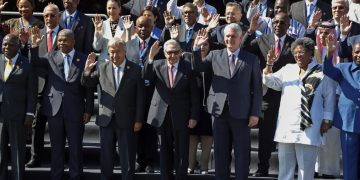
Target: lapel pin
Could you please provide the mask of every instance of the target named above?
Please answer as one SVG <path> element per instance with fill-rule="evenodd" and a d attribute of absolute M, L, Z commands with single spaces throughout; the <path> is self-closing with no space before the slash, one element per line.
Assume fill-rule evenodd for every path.
<path fill-rule="evenodd" d="M 16 67 L 16 69 L 19 69 L 20 68 L 18 64 Z"/>
<path fill-rule="evenodd" d="M 81 59 L 77 58 L 76 61 L 79 62 L 80 60 Z"/>
<path fill-rule="evenodd" d="M 130 68 L 130 66 L 125 67 L 129 70 Z"/>

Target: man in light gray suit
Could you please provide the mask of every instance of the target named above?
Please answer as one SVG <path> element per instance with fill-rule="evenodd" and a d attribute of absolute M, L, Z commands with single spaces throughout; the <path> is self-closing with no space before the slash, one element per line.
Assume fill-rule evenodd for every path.
<path fill-rule="evenodd" d="M 108 49 L 110 60 L 105 62 L 98 66 L 96 70 L 93 70 L 96 65 L 96 55 L 92 52 L 88 57 L 86 63 L 84 72 L 82 76 L 82 84 L 89 87 L 95 87 L 99 84 L 100 88 L 99 113 L 96 123 L 100 127 L 101 157 L 101 180 L 109 180 L 113 178 L 113 173 L 116 142 L 118 143 L 123 180 L 134 180 L 136 146 L 135 132 L 141 130 L 144 113 L 144 104 L 145 100 L 144 85 L 140 66 L 130 61 L 125 59 L 126 49 L 126 45 L 120 38 L 114 38 L 109 41 L 108 45 Z"/>
<path fill-rule="evenodd" d="M 219 50 L 211 51 L 207 57 L 202 60 L 200 49 L 201 45 L 209 38 L 205 29 L 200 30 L 194 42 L 194 69 L 201 72 L 211 72 L 213 77 L 207 101 L 207 109 L 213 118 L 213 129 L 215 157 L 215 175 L 217 180 L 222 180 L 229 179 L 230 174 L 231 148 L 234 144 L 235 164 L 235 170 L 236 180 L 248 179 L 250 144 L 250 128 L 257 125 L 261 111 L 262 91 L 261 73 L 258 58 L 252 54 L 240 49 L 242 31 L 239 25 L 235 23 L 231 23 L 224 28 L 224 40 L 226 48 Z"/>
<path fill-rule="evenodd" d="M 82 86 L 80 81 L 82 72 L 85 66 L 86 56 L 74 49 L 75 39 L 73 32 L 68 29 L 61 30 L 58 34 L 58 45 L 60 50 L 51 52 L 42 57 L 39 57 L 39 45 L 42 39 L 38 28 L 33 28 L 31 34 L 32 42 L 31 55 L 31 62 L 36 69 L 41 69 L 36 73 L 45 73 L 43 75 L 47 76 L 47 82 L 44 91 L 44 96 L 42 100 L 43 107 L 42 112 L 48 118 L 48 122 L 50 134 L 51 147 L 51 174 L 52 180 L 61 180 L 64 175 L 64 161 L 65 141 L 68 140 L 69 150 L 69 174 L 71 180 L 80 179 L 82 174 L 83 167 L 82 162 L 82 145 L 84 125 L 89 122 L 92 113 L 94 102 L 94 93 L 93 89 Z"/>
<path fill-rule="evenodd" d="M 24 179 L 25 165 L 25 134 L 24 124 L 31 125 L 36 109 L 36 79 L 33 74 L 28 59 L 18 53 L 20 47 L 20 43 L 18 37 L 12 34 L 9 34 L 4 37 L 2 44 L 2 52 L 5 53 L 0 55 L 0 179 L 3 180 L 10 179 L 8 176 L 8 158 L 11 157 L 12 180 Z M 10 144 L 10 149 L 11 153 L 8 152 L 8 144 Z"/>

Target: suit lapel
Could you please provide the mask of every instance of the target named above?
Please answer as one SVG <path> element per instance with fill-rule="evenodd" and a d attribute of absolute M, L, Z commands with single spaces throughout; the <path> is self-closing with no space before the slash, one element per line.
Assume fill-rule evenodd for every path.
<path fill-rule="evenodd" d="M 2 78 L 4 78 L 5 64 L 5 57 L 2 53 L 0 63 L 0 79 L 5 80 Z"/>
<path fill-rule="evenodd" d="M 242 51 L 241 53 L 241 49 L 238 55 L 238 61 L 236 63 L 235 67 L 234 72 L 231 76 L 231 78 L 235 76 L 239 69 L 239 68 L 243 66 L 245 58 L 244 57 Z"/>
<path fill-rule="evenodd" d="M 14 74 L 19 70 L 22 65 L 22 62 L 23 64 L 21 57 L 20 59 L 20 55 L 19 55 L 16 61 L 15 65 L 12 69 L 12 70 L 9 75 L 9 79 L 13 73 Z"/>
<path fill-rule="evenodd" d="M 308 23 L 307 24 L 306 14 L 307 16 L 306 8 L 306 4 L 304 0 L 301 6 L 299 6 L 299 12 L 297 13 L 300 13 L 302 21 L 303 22 L 305 22 L 306 26 L 304 27 L 307 27 Z"/>
<path fill-rule="evenodd" d="M 290 42 L 290 37 L 287 35 L 286 34 L 284 41 L 283 47 L 282 47 L 280 56 L 284 54 L 284 52 L 285 54 L 288 49 L 290 43 L 289 40 Z"/>
<path fill-rule="evenodd" d="M 225 77 L 229 79 L 230 79 L 230 73 L 229 60 L 228 55 L 226 47 L 222 52 L 219 59 L 220 67 L 224 67 Z"/>
<path fill-rule="evenodd" d="M 80 22 L 81 18 L 80 17 L 81 15 L 79 11 L 78 10 L 76 17 L 76 19 L 72 28 L 72 30 L 74 33 L 77 27 Z"/>
<path fill-rule="evenodd" d="M 186 34 L 186 26 L 184 22 L 181 26 L 180 24 L 179 31 L 179 42 L 185 42 Z"/>
<path fill-rule="evenodd" d="M 113 71 L 112 65 L 113 67 L 113 65 L 111 61 L 106 62 L 108 63 L 105 68 L 106 71 L 105 76 L 106 74 L 106 79 L 107 79 L 109 83 L 110 81 L 111 88 L 110 88 L 112 93 L 115 94 L 116 91 L 115 82 Z"/>
<path fill-rule="evenodd" d="M 126 82 L 126 80 L 128 77 L 129 72 L 130 68 L 129 64 L 128 66 L 128 62 L 126 59 L 125 62 L 126 60 L 123 72 L 123 75 L 121 79 L 119 88 L 115 91 L 118 92 L 120 88 L 121 89 L 123 87 Z"/>
<path fill-rule="evenodd" d="M 168 67 L 166 61 L 167 60 L 163 60 L 162 65 L 160 68 L 161 68 L 160 71 L 161 75 L 163 78 L 163 80 L 168 88 L 170 88 L 169 78 L 168 71 Z"/>
<path fill-rule="evenodd" d="M 54 64 L 58 68 L 54 69 L 57 70 L 57 74 L 64 80 L 65 80 L 64 67 L 64 59 L 61 52 L 59 51 L 58 51 L 54 54 L 52 54 L 50 60 L 52 60 Z"/>
<path fill-rule="evenodd" d="M 72 79 L 72 78 L 76 72 L 77 68 L 78 70 L 77 66 L 78 67 L 80 62 L 80 58 L 79 58 L 77 53 L 75 50 L 74 58 L 73 56 L 72 62 L 70 66 L 68 77 L 68 80 Z"/>
<path fill-rule="evenodd" d="M 175 88 L 177 84 L 183 76 L 183 72 L 182 72 L 184 68 L 183 65 L 182 61 L 184 60 L 180 60 L 178 66 L 177 72 L 174 80 L 173 87 L 174 88 Z"/>

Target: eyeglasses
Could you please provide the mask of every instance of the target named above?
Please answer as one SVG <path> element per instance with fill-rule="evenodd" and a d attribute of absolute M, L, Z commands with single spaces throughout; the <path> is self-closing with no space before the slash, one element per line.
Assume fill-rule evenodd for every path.
<path fill-rule="evenodd" d="M 44 17 L 49 17 L 53 18 L 57 16 L 53 14 L 44 14 Z"/>
<path fill-rule="evenodd" d="M 302 56 L 307 52 L 301 51 L 297 52 L 293 52 L 295 53 L 292 55 L 297 56 Z"/>
<path fill-rule="evenodd" d="M 283 25 L 287 24 L 286 21 L 275 20 L 271 22 L 273 23 L 271 24 L 275 25 L 276 24 Z"/>
<path fill-rule="evenodd" d="M 178 51 L 164 51 L 167 53 L 165 54 L 172 55 L 170 54 L 177 55 L 180 53 L 180 50 L 176 50 Z"/>
<path fill-rule="evenodd" d="M 342 10 L 346 8 L 343 6 L 333 6 L 332 9 L 334 10 L 339 9 L 337 10 Z"/>

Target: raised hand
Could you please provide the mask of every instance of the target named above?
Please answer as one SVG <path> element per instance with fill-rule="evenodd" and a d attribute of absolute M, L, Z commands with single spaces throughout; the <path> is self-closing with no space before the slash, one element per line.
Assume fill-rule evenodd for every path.
<path fill-rule="evenodd" d="M 88 123 L 90 121 L 91 115 L 88 113 L 84 113 L 83 116 L 83 123 L 84 125 Z"/>
<path fill-rule="evenodd" d="M 36 27 L 34 27 L 30 29 L 31 33 L 31 40 L 32 46 L 39 46 L 39 45 L 44 38 L 44 35 L 41 36 L 40 34 L 40 30 L 39 28 L 35 26 Z"/>
<path fill-rule="evenodd" d="M 154 60 L 155 57 L 159 52 L 162 47 L 161 48 L 160 43 L 161 42 L 157 41 L 151 46 L 149 54 L 149 59 Z"/>
<path fill-rule="evenodd" d="M 91 52 L 88 56 L 85 64 L 84 71 L 88 73 L 95 67 L 97 63 L 96 58 L 96 54 L 93 52 Z"/>
<path fill-rule="evenodd" d="M 202 16 L 205 22 L 209 22 L 210 21 L 212 16 L 211 15 L 207 9 L 206 7 L 202 7 L 200 10 L 200 16 Z"/>
<path fill-rule="evenodd" d="M 198 32 L 196 37 L 194 41 L 194 47 L 197 48 L 201 48 L 201 44 L 202 46 L 208 39 L 208 34 L 206 30 L 204 29 L 200 29 Z"/>
<path fill-rule="evenodd" d="M 170 31 L 170 35 L 171 39 L 178 40 L 179 34 L 178 25 L 174 25 L 169 29 Z"/>
<path fill-rule="evenodd" d="M 329 34 L 326 39 L 327 56 L 328 57 L 332 56 L 336 49 L 337 49 L 338 43 L 336 38 L 334 34 Z"/>
<path fill-rule="evenodd" d="M 134 132 L 136 132 L 140 131 L 142 127 L 142 123 L 140 122 L 135 122 L 134 127 Z"/>
<path fill-rule="evenodd" d="M 251 7 L 255 7 L 257 4 L 258 6 L 259 0 L 253 0 L 251 4 Z"/>
<path fill-rule="evenodd" d="M 163 15 L 164 17 L 165 25 L 170 25 L 171 26 L 175 21 L 175 17 L 171 15 L 171 13 L 167 11 L 164 11 Z"/>
<path fill-rule="evenodd" d="M 2 11 L 4 9 L 8 2 L 4 2 L 4 0 L 0 0 L 0 11 Z"/>
<path fill-rule="evenodd" d="M 271 47 L 267 54 L 267 64 L 272 65 L 278 60 L 278 56 L 277 58 L 275 51 L 275 47 L 273 46 L 271 46 Z"/>
<path fill-rule="evenodd" d="M 309 28 L 311 29 L 315 29 L 317 25 L 321 22 L 322 15 L 322 11 L 319 9 L 315 11 L 313 16 L 311 18 L 309 24 Z"/>
<path fill-rule="evenodd" d="M 342 35 L 348 35 L 349 31 L 350 32 L 352 25 L 352 21 L 350 21 L 348 16 L 345 13 L 344 15 L 340 17 L 340 31 Z"/>
<path fill-rule="evenodd" d="M 101 15 L 96 14 L 92 19 L 95 29 L 95 32 L 101 32 L 102 30 L 103 25 L 103 21 L 101 17 L 99 16 Z"/>
<path fill-rule="evenodd" d="M 125 29 L 127 30 L 131 29 L 131 28 L 133 25 L 133 21 L 131 21 L 130 16 L 126 16 L 126 18 L 125 16 L 123 20 Z"/>
<path fill-rule="evenodd" d="M 217 14 L 213 16 L 212 17 L 208 24 L 207 30 L 209 30 L 213 29 L 217 27 L 219 23 L 220 14 Z"/>
<path fill-rule="evenodd" d="M 20 29 L 19 34 L 19 38 L 22 45 L 26 45 L 29 39 L 30 35 L 30 33 L 25 31 L 25 28 L 23 27 L 21 28 Z"/>
<path fill-rule="evenodd" d="M 259 117 L 254 116 L 250 116 L 249 119 L 248 127 L 253 127 L 257 125 L 259 120 Z"/>
<path fill-rule="evenodd" d="M 255 32 L 259 27 L 258 21 L 260 17 L 260 15 L 257 11 L 257 13 L 254 13 L 256 14 L 252 17 L 249 28 L 249 32 Z"/>
<path fill-rule="evenodd" d="M 188 128 L 191 128 L 192 129 L 196 127 L 197 123 L 197 121 L 193 119 L 190 119 L 188 123 Z"/>

